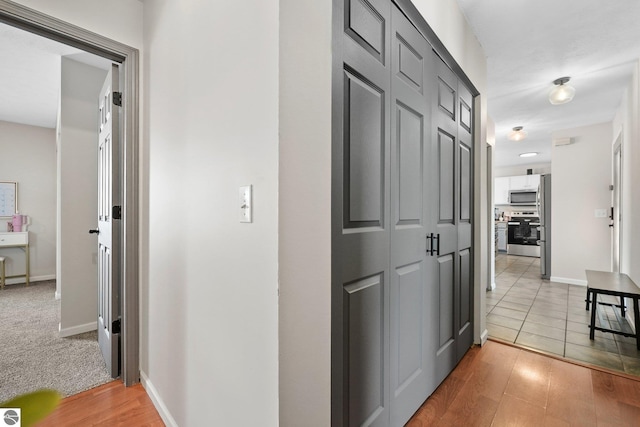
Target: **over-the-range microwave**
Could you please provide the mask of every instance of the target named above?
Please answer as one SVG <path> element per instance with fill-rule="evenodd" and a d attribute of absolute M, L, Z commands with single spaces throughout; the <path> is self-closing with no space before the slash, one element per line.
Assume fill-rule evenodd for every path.
<path fill-rule="evenodd" d="M 511 190 L 509 193 L 509 203 L 512 205 L 536 205 L 537 201 L 537 190 Z"/>

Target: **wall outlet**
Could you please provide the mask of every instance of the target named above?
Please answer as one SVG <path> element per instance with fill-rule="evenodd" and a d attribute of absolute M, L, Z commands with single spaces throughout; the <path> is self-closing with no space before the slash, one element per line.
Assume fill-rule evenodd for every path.
<path fill-rule="evenodd" d="M 239 196 L 240 218 L 240 222 L 245 223 L 252 223 L 252 185 L 244 186 L 239 188 Z"/>
<path fill-rule="evenodd" d="M 598 218 L 605 218 L 608 216 L 607 213 L 607 209 L 595 209 L 595 217 Z"/>

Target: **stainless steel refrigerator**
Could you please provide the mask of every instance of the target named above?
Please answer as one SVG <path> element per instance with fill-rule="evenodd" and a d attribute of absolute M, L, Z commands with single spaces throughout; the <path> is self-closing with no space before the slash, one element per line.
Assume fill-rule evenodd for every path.
<path fill-rule="evenodd" d="M 540 239 L 538 243 L 540 247 L 540 259 L 541 275 L 543 279 L 549 279 L 551 275 L 551 174 L 541 175 L 538 193 L 538 207 L 540 222 Z"/>

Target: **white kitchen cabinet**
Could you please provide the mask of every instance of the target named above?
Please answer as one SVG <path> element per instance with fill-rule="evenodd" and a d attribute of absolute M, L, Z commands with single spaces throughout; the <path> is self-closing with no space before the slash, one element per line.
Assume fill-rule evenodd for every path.
<path fill-rule="evenodd" d="M 537 190 L 540 182 L 540 174 L 534 174 L 530 175 L 526 175 L 505 177 L 497 177 L 494 181 L 494 205 L 506 205 L 510 204 L 509 196 L 509 192 L 515 190 Z"/>
<path fill-rule="evenodd" d="M 494 185 L 494 205 L 506 205 L 510 203 L 508 199 L 509 195 L 510 183 L 510 177 L 499 177 L 495 178 Z"/>
<path fill-rule="evenodd" d="M 509 177 L 509 190 L 537 190 L 540 182 L 540 174 L 533 174 L 531 175 L 513 176 Z"/>
<path fill-rule="evenodd" d="M 503 252 L 507 252 L 507 246 L 508 230 L 506 222 L 500 222 L 496 223 L 497 239 L 497 250 Z"/>

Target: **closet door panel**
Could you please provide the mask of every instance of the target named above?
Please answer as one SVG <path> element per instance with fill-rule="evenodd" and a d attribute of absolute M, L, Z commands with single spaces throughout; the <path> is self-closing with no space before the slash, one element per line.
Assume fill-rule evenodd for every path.
<path fill-rule="evenodd" d="M 472 290 L 473 270 L 473 263 L 472 259 L 473 251 L 473 178 L 474 168 L 473 161 L 474 157 L 473 148 L 473 99 L 470 92 L 463 84 L 459 82 L 458 87 L 459 98 L 458 103 L 459 108 L 458 133 L 459 166 L 458 177 L 459 186 L 458 195 L 459 212 L 458 225 L 459 276 L 457 291 L 457 317 L 456 321 L 457 335 L 457 342 L 456 361 L 460 360 L 473 343 L 473 329 L 472 325 L 473 313 L 473 294 Z"/>
<path fill-rule="evenodd" d="M 458 173 L 459 167 L 457 89 L 457 79 L 455 75 L 437 55 L 433 52 L 436 75 L 432 81 L 436 94 L 432 101 L 432 132 L 434 136 L 433 151 L 433 168 L 430 199 L 433 204 L 435 219 L 433 226 L 437 237 L 436 252 L 438 271 L 434 285 L 437 290 L 437 297 L 432 302 L 432 308 L 437 314 L 437 321 L 434 358 L 436 384 L 440 383 L 455 366 L 456 356 L 456 318 L 458 306 L 456 302 L 458 291 L 458 239 L 459 207 L 458 198 L 459 188 Z"/>
<path fill-rule="evenodd" d="M 344 32 L 359 45 L 361 49 L 367 52 L 374 58 L 384 65 L 386 59 L 385 52 L 388 48 L 386 41 L 387 37 L 388 13 L 389 6 L 387 1 L 373 0 L 344 0 Z"/>
<path fill-rule="evenodd" d="M 385 136 L 384 131 L 384 93 L 382 89 L 374 86 L 360 77 L 345 70 L 345 121 L 349 126 L 344 135 L 344 209 L 345 229 L 361 227 L 383 227 L 384 199 Z"/>
<path fill-rule="evenodd" d="M 403 426 L 427 397 L 429 385 L 432 381 L 430 335 L 430 292 L 429 285 L 434 269 L 433 259 L 427 259 L 427 227 L 432 222 L 425 182 L 430 174 L 429 162 L 431 140 L 428 130 L 431 122 L 428 98 L 431 92 L 427 83 L 432 73 L 431 49 L 426 41 L 397 8 L 393 7 L 392 15 L 391 74 L 391 183 L 392 216 L 390 237 L 391 241 L 391 267 L 392 271 L 390 289 L 390 370 L 391 402 L 390 426 Z"/>
<path fill-rule="evenodd" d="M 470 327 L 472 320 L 472 306 L 473 300 L 471 276 L 471 253 L 469 249 L 464 249 L 459 253 L 460 263 L 460 308 L 458 311 L 458 336 L 464 336 L 466 330 Z"/>
<path fill-rule="evenodd" d="M 384 346 L 385 342 L 384 311 L 384 282 L 383 275 L 379 274 L 344 286 L 345 316 L 345 332 L 348 344 L 345 363 L 347 368 L 348 375 L 346 379 L 348 407 L 348 426 L 370 425 L 379 419 L 385 408 L 385 394 L 384 363 L 385 355 Z"/>
<path fill-rule="evenodd" d="M 389 422 L 389 354 L 390 212 L 389 179 L 390 157 L 390 20 L 391 6 L 388 0 L 346 0 L 335 2 L 333 84 L 332 197 L 332 426 L 356 426 L 365 425 L 387 427 Z"/>

